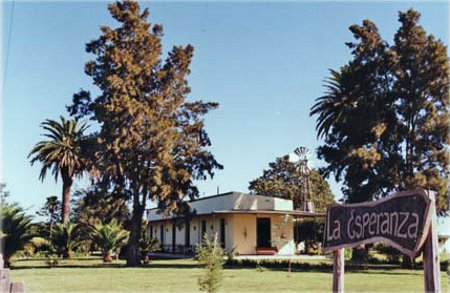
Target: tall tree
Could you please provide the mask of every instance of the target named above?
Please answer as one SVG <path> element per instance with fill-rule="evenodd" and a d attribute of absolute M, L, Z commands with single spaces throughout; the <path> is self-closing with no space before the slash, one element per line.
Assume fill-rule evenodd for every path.
<path fill-rule="evenodd" d="M 289 160 L 289 156 L 288 155 L 276 159 L 276 161 L 269 163 L 269 169 L 263 171 L 263 175 L 249 183 L 249 188 L 251 192 L 263 195 L 284 198 L 293 200 L 294 208 L 301 208 L 303 205 L 302 189 L 300 184 L 303 175 L 299 171 L 297 165 Z M 309 175 L 310 184 L 312 199 L 315 207 L 318 212 L 323 212 L 328 204 L 334 201 L 333 195 L 328 184 L 316 170 L 312 170 Z"/>
<path fill-rule="evenodd" d="M 95 154 L 95 161 L 100 174 L 99 180 L 116 192 L 132 200 L 132 214 L 127 252 L 127 266 L 139 266 L 138 241 L 141 234 L 143 214 L 148 200 L 157 201 L 160 209 L 166 213 L 179 212 L 178 208 L 185 197 L 193 198 L 199 194 L 193 180 L 201 180 L 213 175 L 214 169 L 221 167 L 207 148 L 211 143 L 204 128 L 203 116 L 217 107 L 217 103 L 198 101 L 186 102 L 190 90 L 186 79 L 190 72 L 189 68 L 193 53 L 192 45 L 173 47 L 164 62 L 161 58 L 162 52 L 161 38 L 162 34 L 162 26 L 157 24 L 152 25 L 148 20 L 149 12 L 147 8 L 141 11 L 138 3 L 133 1 L 114 2 L 108 6 L 110 14 L 120 25 L 115 28 L 103 26 L 101 36 L 87 44 L 86 51 L 94 55 L 95 59 L 86 64 L 85 71 L 100 90 L 100 95 L 93 98 L 89 92 L 83 90 L 74 96 L 73 104 L 67 108 L 76 117 L 89 116 L 99 124 L 98 140 L 98 150 Z"/>
<path fill-rule="evenodd" d="M 39 177 L 43 181 L 50 169 L 56 180 L 60 174 L 63 183 L 62 194 L 62 202 L 61 219 L 63 224 L 67 223 L 69 219 L 70 205 L 70 193 L 72 184 L 75 177 L 80 177 L 87 168 L 87 165 L 83 155 L 84 132 L 88 128 L 87 124 L 78 122 L 78 119 L 68 120 L 61 116 L 60 122 L 48 119 L 40 125 L 47 132 L 43 135 L 49 139 L 36 144 L 27 157 L 31 159 L 32 166 L 37 161 L 43 163 Z"/>
<path fill-rule="evenodd" d="M 47 218 L 47 227 L 49 239 L 51 240 L 52 238 L 53 225 L 58 222 L 60 221 L 61 217 L 60 210 L 61 212 L 61 203 L 57 198 L 56 196 L 49 196 L 51 197 L 47 197 L 46 201 L 43 207 L 38 211 L 37 210 L 37 215 Z"/>
<path fill-rule="evenodd" d="M 420 15 L 417 11 L 411 9 L 399 14 L 400 26 L 391 45 L 382 39 L 375 24 L 368 20 L 364 21 L 362 26 L 352 25 L 350 28 L 357 42 L 346 43 L 352 51 L 352 60 L 338 71 L 332 71 L 326 85 L 327 89 L 326 95 L 317 99 L 311 110 L 311 115 L 318 115 L 317 122 L 318 135 L 324 138 L 324 144 L 318 150 L 318 156 L 329 164 L 321 171 L 326 175 L 334 173 L 337 181 L 343 181 L 343 192 L 347 202 L 360 202 L 382 197 L 393 191 L 411 189 L 420 187 L 437 191 L 437 207 L 440 212 L 447 211 L 449 207 L 449 191 L 448 187 L 449 163 L 448 148 L 450 140 L 449 133 L 449 61 L 444 44 L 425 32 L 418 23 Z"/>

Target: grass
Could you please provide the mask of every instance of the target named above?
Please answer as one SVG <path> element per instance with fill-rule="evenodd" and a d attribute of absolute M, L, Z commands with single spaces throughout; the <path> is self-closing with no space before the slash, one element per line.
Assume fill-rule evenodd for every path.
<path fill-rule="evenodd" d="M 153 260 L 150 265 L 139 268 L 126 268 L 123 261 L 117 261 L 111 264 L 102 264 L 100 259 L 87 258 L 65 261 L 57 267 L 48 268 L 44 261 L 40 260 L 15 261 L 11 276 L 14 281 L 23 281 L 27 292 L 120 291 L 187 292 L 198 291 L 197 279 L 203 272 L 193 259 L 175 260 Z M 221 292 L 311 292 L 331 292 L 332 275 L 331 270 L 322 271 L 311 269 L 307 271 L 295 271 L 290 274 L 285 270 L 225 268 Z M 350 292 L 362 291 L 377 292 L 423 292 L 423 272 L 419 270 L 381 269 L 370 269 L 362 271 L 350 271 L 345 274 L 345 291 Z M 442 271 L 442 292 L 449 292 L 449 278 L 446 273 Z"/>

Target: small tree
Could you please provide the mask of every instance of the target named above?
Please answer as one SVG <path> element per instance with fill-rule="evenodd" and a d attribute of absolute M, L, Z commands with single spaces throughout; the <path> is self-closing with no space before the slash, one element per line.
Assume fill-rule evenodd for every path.
<path fill-rule="evenodd" d="M 40 210 L 35 213 L 38 215 L 47 218 L 47 221 L 45 229 L 46 237 L 48 236 L 51 242 L 52 237 L 53 225 L 58 222 L 60 222 L 61 216 L 60 218 L 61 208 L 61 203 L 56 196 L 49 196 L 49 198 L 48 196 L 44 205 Z"/>
<path fill-rule="evenodd" d="M 204 266 L 205 272 L 203 276 L 199 277 L 198 282 L 201 291 L 209 292 L 217 292 L 220 286 L 222 278 L 222 271 L 224 262 L 223 257 L 223 251 L 217 241 L 217 234 L 212 242 L 206 235 L 202 242 L 198 247 L 196 257 L 199 263 Z"/>
<path fill-rule="evenodd" d="M 128 231 L 122 229 L 122 228 L 114 218 L 110 223 L 106 224 L 98 224 L 93 227 L 91 236 L 93 241 L 97 246 L 101 248 L 103 256 L 103 262 L 112 262 L 112 252 L 115 251 L 125 244 L 127 240 L 129 235 Z"/>

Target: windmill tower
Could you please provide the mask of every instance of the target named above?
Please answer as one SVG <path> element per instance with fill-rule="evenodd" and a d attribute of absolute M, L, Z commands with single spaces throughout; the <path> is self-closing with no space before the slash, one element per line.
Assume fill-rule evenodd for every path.
<path fill-rule="evenodd" d="M 308 149 L 305 147 L 299 147 L 294 150 L 294 153 L 300 158 L 297 162 L 297 167 L 300 174 L 300 183 L 299 181 L 300 186 L 301 194 L 303 205 L 303 211 L 310 212 L 315 212 L 314 205 L 312 199 L 311 189 L 309 177 L 310 173 L 310 170 L 308 166 L 308 160 L 307 155 Z"/>

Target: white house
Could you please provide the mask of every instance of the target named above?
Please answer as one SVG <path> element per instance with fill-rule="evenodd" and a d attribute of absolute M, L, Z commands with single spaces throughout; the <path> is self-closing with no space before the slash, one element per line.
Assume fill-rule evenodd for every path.
<path fill-rule="evenodd" d="M 439 252 L 450 253 L 450 217 L 446 216 L 444 217 L 438 217 L 437 221 L 438 227 L 438 232 L 439 248 Z"/>
<path fill-rule="evenodd" d="M 266 254 L 291 255 L 295 253 L 294 234 L 294 222 L 300 218 L 307 217 L 323 217 L 324 214 L 299 211 L 293 209 L 293 204 L 291 200 L 259 195 L 255 195 L 236 192 L 230 192 L 201 198 L 189 202 L 191 208 L 195 214 L 189 219 L 166 217 L 159 213 L 157 209 L 147 209 L 148 231 L 150 236 L 159 240 L 164 252 L 185 253 L 192 252 L 205 234 L 212 238 L 217 234 L 218 240 L 226 252 L 234 248 L 241 255 Z"/>

